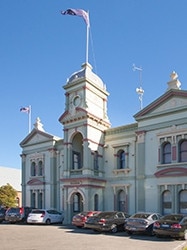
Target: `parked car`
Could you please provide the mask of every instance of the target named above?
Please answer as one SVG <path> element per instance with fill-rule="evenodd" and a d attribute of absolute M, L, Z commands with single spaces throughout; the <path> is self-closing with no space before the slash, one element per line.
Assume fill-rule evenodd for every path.
<path fill-rule="evenodd" d="M 79 213 L 74 216 L 73 215 L 72 221 L 72 225 L 76 226 L 77 227 L 84 227 L 85 223 L 85 222 L 89 217 L 97 215 L 97 214 L 101 212 L 98 211 L 86 211 Z"/>
<path fill-rule="evenodd" d="M 22 222 L 26 222 L 28 214 L 30 213 L 33 208 L 29 207 L 11 207 L 7 209 L 5 216 L 5 220 L 11 223 Z"/>
<path fill-rule="evenodd" d="M 167 237 L 180 238 L 184 239 L 185 237 L 185 230 L 187 230 L 187 215 L 177 214 L 170 214 L 164 216 L 160 219 L 155 222 L 153 228 L 153 230 L 156 236 L 159 237 Z"/>
<path fill-rule="evenodd" d="M 161 217 L 162 216 L 158 213 L 146 212 L 139 212 L 141 213 L 136 213 L 127 219 L 124 228 L 125 230 L 129 235 L 135 233 L 146 233 L 150 235 L 153 235 L 153 225 L 155 221 L 160 219 Z"/>
<path fill-rule="evenodd" d="M 118 231 L 123 230 L 125 219 L 129 217 L 130 216 L 126 213 L 118 211 L 111 211 L 107 212 L 102 212 L 97 215 L 90 217 L 89 217 L 85 223 L 85 228 L 93 229 L 95 231 L 101 232 L 106 231 L 110 232 L 115 233 Z"/>
<path fill-rule="evenodd" d="M 5 219 L 6 208 L 2 207 L 0 207 L 0 223 L 2 223 Z"/>
<path fill-rule="evenodd" d="M 64 218 L 64 214 L 63 213 L 53 209 L 33 209 L 29 214 L 27 218 L 27 223 L 30 224 L 46 224 L 48 225 L 58 223 L 63 223 Z"/>

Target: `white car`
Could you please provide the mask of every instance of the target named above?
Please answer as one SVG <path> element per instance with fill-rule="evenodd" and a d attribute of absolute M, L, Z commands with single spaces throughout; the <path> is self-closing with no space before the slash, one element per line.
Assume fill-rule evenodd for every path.
<path fill-rule="evenodd" d="M 33 209 L 29 214 L 27 218 L 27 223 L 30 224 L 46 224 L 48 225 L 56 223 L 63 223 L 64 217 L 63 213 L 61 212 L 59 212 L 53 209 Z"/>

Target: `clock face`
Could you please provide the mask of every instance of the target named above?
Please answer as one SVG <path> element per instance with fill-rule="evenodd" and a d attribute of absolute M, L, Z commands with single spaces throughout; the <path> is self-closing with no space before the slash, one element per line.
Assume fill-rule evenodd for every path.
<path fill-rule="evenodd" d="M 80 101 L 81 101 L 80 96 L 78 96 L 78 95 L 74 97 L 73 101 L 73 105 L 77 107 L 78 105 L 79 107 Z"/>

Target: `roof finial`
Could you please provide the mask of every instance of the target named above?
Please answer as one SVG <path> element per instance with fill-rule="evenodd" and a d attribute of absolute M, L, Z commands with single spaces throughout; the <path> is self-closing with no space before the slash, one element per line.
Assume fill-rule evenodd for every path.
<path fill-rule="evenodd" d="M 171 80 L 167 83 L 168 85 L 167 91 L 171 89 L 176 89 L 180 90 L 181 88 L 180 89 L 181 84 L 179 80 L 178 79 L 178 75 L 174 70 L 170 75 Z"/>
<path fill-rule="evenodd" d="M 42 131 L 44 131 L 43 127 L 43 123 L 42 125 L 41 121 L 39 117 L 36 118 L 36 123 L 34 124 L 35 128 L 36 129 Z"/>
<path fill-rule="evenodd" d="M 171 78 L 171 80 L 176 80 L 178 78 L 178 74 L 174 71 L 173 71 L 170 76 Z"/>

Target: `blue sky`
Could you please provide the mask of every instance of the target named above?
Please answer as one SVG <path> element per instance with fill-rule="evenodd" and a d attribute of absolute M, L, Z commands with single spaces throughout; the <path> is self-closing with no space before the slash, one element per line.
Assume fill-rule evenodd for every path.
<path fill-rule="evenodd" d="M 65 107 L 64 86 L 68 77 L 74 72 L 81 69 L 81 65 L 85 62 L 86 40 L 86 25 L 81 17 L 60 14 L 60 10 L 65 10 L 69 8 L 82 9 L 89 11 L 90 18 L 89 63 L 93 66 L 93 71 L 99 75 L 105 84 L 110 95 L 108 99 L 108 114 L 113 128 L 134 122 L 133 115 L 140 111 L 140 103 L 135 89 L 140 86 L 139 71 L 132 71 L 132 64 L 142 68 L 142 86 L 144 90 L 143 101 L 143 108 L 165 92 L 172 71 L 176 71 L 182 84 L 181 89 L 187 89 L 187 30 L 186 26 L 187 20 L 187 0 L 104 0 L 100 1 L 70 0 L 0 0 L 0 102 L 1 124 L 0 136 L 1 140 L 0 161 L 0 166 L 21 168 L 21 150 L 19 143 L 28 135 L 28 115 L 19 111 L 20 107 L 31 105 L 32 109 L 32 125 L 39 116 L 47 132 L 63 138 L 63 129 L 58 119 L 63 112 Z"/>

